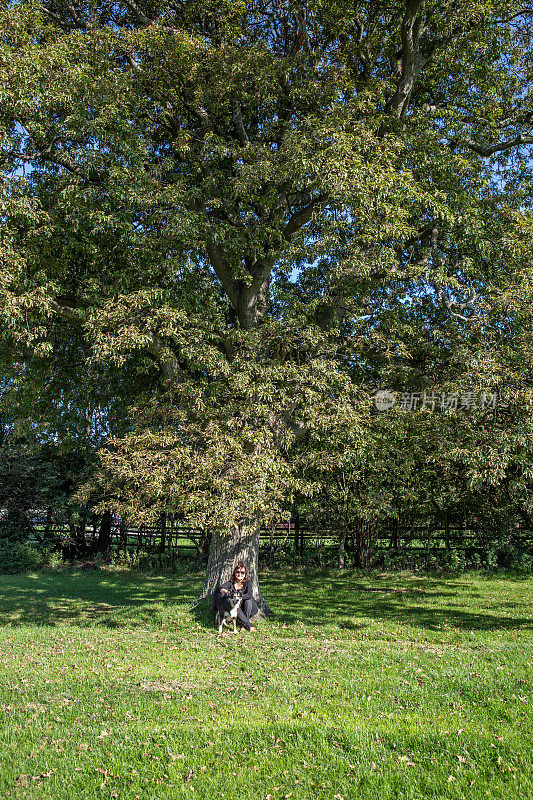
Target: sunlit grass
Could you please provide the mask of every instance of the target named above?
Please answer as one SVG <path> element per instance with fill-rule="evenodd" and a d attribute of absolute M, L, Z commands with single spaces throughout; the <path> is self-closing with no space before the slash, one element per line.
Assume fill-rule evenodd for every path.
<path fill-rule="evenodd" d="M 2 719 L 0 792 L 3 797 L 52 798 L 241 798 L 403 798 L 525 798 L 533 795 L 531 744 L 532 578 L 471 575 L 438 579 L 420 575 L 300 574 L 290 571 L 262 575 L 262 587 L 277 614 L 273 620 L 260 622 L 256 633 L 216 636 L 208 609 L 193 608 L 202 580 L 201 573 L 144 576 L 113 569 L 91 573 L 61 571 L 0 578 L 0 704 Z"/>

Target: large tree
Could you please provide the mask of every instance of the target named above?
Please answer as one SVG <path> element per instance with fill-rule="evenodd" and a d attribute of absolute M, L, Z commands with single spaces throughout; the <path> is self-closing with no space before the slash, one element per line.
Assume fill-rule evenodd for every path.
<path fill-rule="evenodd" d="M 349 423 L 363 434 L 370 402 L 358 389 L 366 375 L 379 384 L 390 367 L 422 373 L 429 347 L 420 347 L 419 315 L 404 316 L 413 305 L 424 307 L 437 351 L 446 337 L 473 342 L 497 324 L 494 303 L 501 284 L 521 286 L 527 262 L 533 108 L 531 92 L 531 4 L 512 0 L 396 0 L 392 2 L 179 0 L 175 2 L 20 0 L 2 14 L 0 98 L 2 158 L 6 175 L 1 255 L 7 267 L 2 282 L 6 330 L 14 343 L 47 354 L 52 318 L 81 328 L 95 360 L 109 360 L 132 375 L 147 374 L 157 379 L 132 402 L 133 428 L 102 450 L 100 481 L 117 507 L 129 512 L 179 510 L 212 529 L 211 548 L 203 594 L 209 594 L 237 560 L 247 560 L 257 586 L 258 525 L 295 490 L 312 491 L 298 471 L 297 449 L 306 441 L 325 447 L 331 431 Z"/>

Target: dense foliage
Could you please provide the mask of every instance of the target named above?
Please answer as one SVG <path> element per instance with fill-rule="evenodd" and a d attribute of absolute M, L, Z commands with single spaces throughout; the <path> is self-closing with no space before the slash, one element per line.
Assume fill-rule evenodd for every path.
<path fill-rule="evenodd" d="M 100 461 L 78 495 L 78 502 L 143 518 L 164 511 L 182 512 L 197 523 L 242 536 L 265 517 L 289 508 L 293 496 L 316 497 L 353 518 L 394 516 L 405 503 L 431 502 L 440 512 L 490 491 L 494 509 L 505 495 L 511 513 L 531 522 L 531 147 L 533 118 L 530 4 L 512 0 L 355 2 L 252 0 L 248 2 L 76 2 L 23 0 L 6 6 L 1 18 L 0 138 L 4 172 L 1 255 L 2 348 L 40 437 L 51 436 L 44 417 L 59 419 L 59 398 L 66 398 L 70 429 L 82 450 L 83 435 L 73 416 L 85 417 Z M 507 408 L 454 411 L 395 408 L 383 415 L 375 409 L 371 393 L 380 387 L 403 391 L 507 393 Z M 50 380 L 54 403 L 41 418 L 28 405 Z M 95 416 L 103 421 L 99 437 L 91 426 Z"/>

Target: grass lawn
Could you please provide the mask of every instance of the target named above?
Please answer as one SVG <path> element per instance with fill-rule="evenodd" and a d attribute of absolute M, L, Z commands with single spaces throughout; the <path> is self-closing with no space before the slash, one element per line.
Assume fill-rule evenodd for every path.
<path fill-rule="evenodd" d="M 529 577 L 466 575 L 444 578 L 419 575 L 301 574 L 290 571 L 262 575 L 262 589 L 277 614 L 274 620 L 260 622 L 255 633 L 217 636 L 208 611 L 190 610 L 201 586 L 202 574 L 144 575 L 111 568 L 90 574 L 64 570 L 0 577 L 0 703 L 3 731 L 0 741 L 0 797 L 5 798 L 123 798 L 129 800 L 156 798 L 238 798 L 270 800 L 309 798 L 533 798 L 531 673 L 533 579 Z"/>

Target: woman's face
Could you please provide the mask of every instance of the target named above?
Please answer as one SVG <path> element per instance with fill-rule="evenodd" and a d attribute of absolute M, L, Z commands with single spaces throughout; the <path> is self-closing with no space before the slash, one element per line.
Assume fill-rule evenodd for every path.
<path fill-rule="evenodd" d="M 240 568 L 235 571 L 235 577 L 236 581 L 240 582 L 244 580 L 246 575 L 246 573 L 245 569 Z"/>

